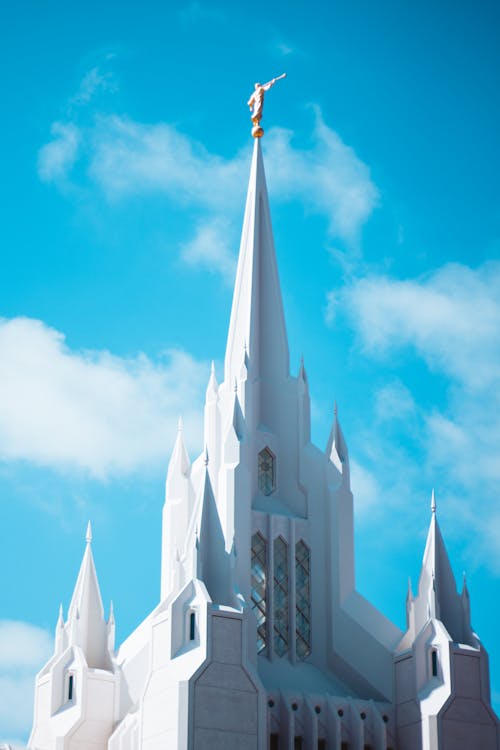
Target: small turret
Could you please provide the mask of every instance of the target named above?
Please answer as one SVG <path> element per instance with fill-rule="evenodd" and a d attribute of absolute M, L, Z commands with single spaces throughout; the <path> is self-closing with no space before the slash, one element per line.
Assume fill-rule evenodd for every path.
<path fill-rule="evenodd" d="M 86 535 L 86 547 L 70 606 L 67 627 L 69 645 L 78 646 L 83 650 L 88 667 L 106 669 L 110 669 L 110 657 L 108 649 L 107 627 L 104 618 L 103 606 L 95 567 L 91 548 L 92 538 L 92 528 L 89 520 Z"/>
<path fill-rule="evenodd" d="M 182 419 L 179 419 L 177 434 L 167 473 L 165 492 L 165 501 L 163 510 L 161 596 L 163 600 L 173 590 L 176 566 L 175 555 L 177 550 L 183 548 L 192 507 L 190 479 L 191 463 L 184 441 Z"/>
<path fill-rule="evenodd" d="M 416 597 L 407 602 L 408 634 L 413 641 L 431 619 L 439 620 L 445 627 L 450 636 L 454 641 L 475 646 L 475 640 L 472 635 L 466 585 L 461 596 L 458 594 L 455 579 L 437 520 L 435 491 L 431 495 L 431 519 L 422 564 L 417 593 Z"/>
<path fill-rule="evenodd" d="M 341 427 L 338 415 L 337 403 L 334 404 L 334 419 L 328 442 L 326 451 L 332 463 L 342 475 L 342 481 L 348 485 L 350 481 L 349 456 L 347 446 Z"/>

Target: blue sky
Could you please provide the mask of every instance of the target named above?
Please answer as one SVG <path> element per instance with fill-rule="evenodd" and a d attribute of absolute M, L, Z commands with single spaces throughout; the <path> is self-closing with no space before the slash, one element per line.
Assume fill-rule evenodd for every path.
<path fill-rule="evenodd" d="M 0 541 L 4 563 L 0 575 L 0 739 L 25 740 L 31 725 L 32 676 L 48 654 L 60 601 L 67 607 L 81 559 L 87 520 L 93 518 L 95 555 L 104 601 L 114 600 L 120 642 L 158 601 L 162 489 L 179 413 L 183 415 L 191 454 L 201 449 L 201 406 L 212 357 L 221 378 L 235 264 L 252 145 L 246 102 L 255 82 L 288 73 L 266 98 L 264 153 L 293 369 L 304 354 L 313 400 L 313 439 L 325 445 L 336 398 L 353 465 L 358 589 L 403 627 L 408 575 L 416 582 L 429 519 L 430 493 L 435 486 L 440 522 L 458 582 L 467 570 L 474 626 L 490 654 L 494 703 L 500 709 L 500 651 L 496 628 L 500 582 L 500 512 L 497 490 L 500 473 L 500 290 L 499 7 L 495 2 L 333 2 L 242 4 L 95 2 L 19 2 L 4 9 L 0 49 L 3 78 L 1 159 L 0 386 Z"/>

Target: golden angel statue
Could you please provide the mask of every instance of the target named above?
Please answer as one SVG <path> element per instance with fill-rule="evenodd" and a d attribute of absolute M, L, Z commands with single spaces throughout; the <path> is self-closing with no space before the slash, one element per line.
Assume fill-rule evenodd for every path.
<path fill-rule="evenodd" d="M 252 133 L 253 137 L 263 137 L 264 131 L 260 124 L 262 118 L 265 92 L 269 90 L 277 81 L 286 77 L 286 73 L 281 75 L 264 84 L 259 83 L 255 83 L 255 89 L 247 103 L 252 112 L 251 117 L 254 126 L 252 129 Z"/>

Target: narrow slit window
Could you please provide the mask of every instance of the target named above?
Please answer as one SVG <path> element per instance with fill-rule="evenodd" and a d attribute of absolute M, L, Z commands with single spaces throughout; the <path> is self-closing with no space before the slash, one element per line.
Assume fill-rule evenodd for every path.
<path fill-rule="evenodd" d="M 273 589 L 274 597 L 274 650 L 279 656 L 283 656 L 288 650 L 289 638 L 289 600 L 288 551 L 288 546 L 284 539 L 280 536 L 274 540 L 274 585 Z"/>
<path fill-rule="evenodd" d="M 307 545 L 301 540 L 296 544 L 295 551 L 296 589 L 296 654 L 299 659 L 304 659 L 311 653 L 311 640 L 310 585 L 310 551 Z"/>
<path fill-rule="evenodd" d="M 195 612 L 190 612 L 189 621 L 189 637 L 190 641 L 194 641 L 195 640 L 196 628 L 196 617 Z"/>
<path fill-rule="evenodd" d="M 270 736 L 270 750 L 279 750 L 279 735 L 276 733 L 272 733 Z"/>
<path fill-rule="evenodd" d="M 431 653 L 432 676 L 436 677 L 438 674 L 438 665 L 437 654 L 437 650 L 433 649 Z"/>
<path fill-rule="evenodd" d="M 303 748 L 303 737 L 301 736 L 295 736 L 294 739 L 294 750 L 302 750 Z"/>
<path fill-rule="evenodd" d="M 266 446 L 258 455 L 258 473 L 259 489 L 264 495 L 268 496 L 272 494 L 276 486 L 276 480 L 275 482 L 276 473 L 275 458 L 272 452 Z"/>
<path fill-rule="evenodd" d="M 68 681 L 68 701 L 72 701 L 73 700 L 74 690 L 74 675 L 70 673 Z"/>
<path fill-rule="evenodd" d="M 266 648 L 266 598 L 267 576 L 267 543 L 263 536 L 258 532 L 252 536 L 251 561 L 251 606 L 257 620 L 257 652 L 260 653 Z"/>

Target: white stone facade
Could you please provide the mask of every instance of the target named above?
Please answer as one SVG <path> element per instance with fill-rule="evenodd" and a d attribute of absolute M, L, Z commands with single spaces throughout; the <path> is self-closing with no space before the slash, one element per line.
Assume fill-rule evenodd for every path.
<path fill-rule="evenodd" d="M 169 465 L 164 506 L 160 604 L 115 652 L 113 614 L 105 621 L 92 555 L 90 530 L 80 572 L 66 622 L 60 612 L 54 655 L 37 677 L 31 750 L 265 750 L 347 750 L 500 749 L 498 721 L 490 705 L 487 655 L 471 628 L 467 587 L 459 596 L 433 509 L 417 596 L 409 592 L 407 603 L 408 627 L 404 634 L 356 591 L 354 575 L 353 511 L 348 452 L 336 412 L 326 452 L 311 444 L 308 382 L 303 362 L 296 377 L 290 375 L 288 347 L 260 142 L 255 140 L 222 382 L 219 386 L 212 369 L 206 393 L 204 451 L 192 464 L 184 444 L 181 424 Z"/>

